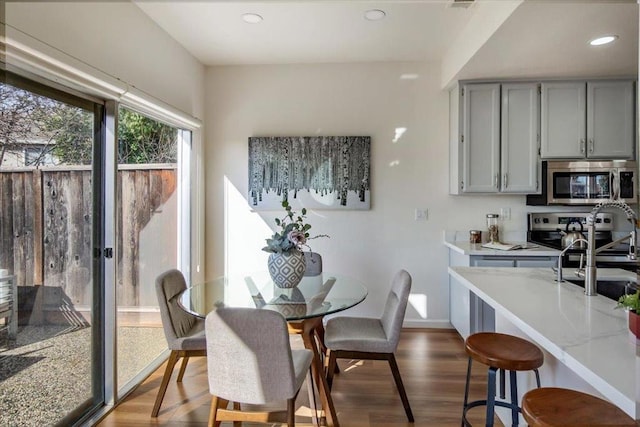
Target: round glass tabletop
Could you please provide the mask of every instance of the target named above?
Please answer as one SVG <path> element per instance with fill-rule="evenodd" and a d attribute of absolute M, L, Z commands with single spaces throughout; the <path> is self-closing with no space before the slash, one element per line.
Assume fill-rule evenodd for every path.
<path fill-rule="evenodd" d="M 363 301 L 367 295 L 367 288 L 359 281 L 349 277 L 324 273 L 316 276 L 304 277 L 297 287 L 290 289 L 275 287 L 267 271 L 240 277 L 224 277 L 192 286 L 184 291 L 179 297 L 179 304 L 187 311 L 199 317 L 204 317 L 215 308 L 223 306 L 232 307 L 243 307 L 268 309 L 280 312 L 288 321 L 300 320 L 332 314 L 352 307 Z"/>

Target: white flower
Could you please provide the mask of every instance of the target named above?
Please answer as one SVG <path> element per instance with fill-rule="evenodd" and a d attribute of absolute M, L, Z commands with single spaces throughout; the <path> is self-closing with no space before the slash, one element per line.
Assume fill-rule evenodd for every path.
<path fill-rule="evenodd" d="M 300 247 L 306 243 L 306 240 L 305 233 L 297 230 L 293 230 L 288 233 L 287 237 L 289 241 L 293 243 L 296 247 Z"/>

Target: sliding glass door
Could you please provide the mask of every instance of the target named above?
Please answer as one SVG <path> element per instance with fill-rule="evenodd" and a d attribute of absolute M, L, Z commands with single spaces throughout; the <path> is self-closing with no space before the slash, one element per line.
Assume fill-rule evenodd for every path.
<path fill-rule="evenodd" d="M 177 268 L 182 270 L 188 279 L 188 272 L 182 268 L 181 255 L 188 246 L 189 227 L 188 204 L 181 201 L 188 192 L 183 191 L 188 183 L 188 162 L 182 158 L 190 151 L 190 142 L 185 136 L 186 132 L 121 106 L 118 113 L 117 182 L 117 237 L 116 241 L 117 267 L 117 372 L 118 388 L 121 394 L 137 383 L 139 374 L 166 350 L 167 346 L 161 323 L 155 288 L 155 278 L 166 270 Z M 181 178 L 186 175 L 187 181 Z"/>
<path fill-rule="evenodd" d="M 161 363 L 167 347 L 162 328 L 155 289 L 155 278 L 167 269 L 178 268 L 190 280 L 190 172 L 191 132 L 163 123 L 110 101 L 101 101 L 67 89 L 62 90 L 0 70 L 0 282 L 12 285 L 0 288 L 0 426 L 72 425 L 94 409 L 115 402 Z"/>
<path fill-rule="evenodd" d="M 92 407 L 99 406 L 103 401 L 103 377 L 94 373 L 102 371 L 100 339 L 102 324 L 96 299 L 102 285 L 96 279 L 98 272 L 94 266 L 95 207 L 94 202 L 94 150 L 103 112 L 100 104 L 37 84 L 10 74 L 2 73 L 0 83 L 0 276 L 10 276 L 18 291 L 10 296 L 18 316 L 0 318 L 0 425 L 35 426 L 70 423 Z M 14 318 L 18 325 L 9 325 Z"/>

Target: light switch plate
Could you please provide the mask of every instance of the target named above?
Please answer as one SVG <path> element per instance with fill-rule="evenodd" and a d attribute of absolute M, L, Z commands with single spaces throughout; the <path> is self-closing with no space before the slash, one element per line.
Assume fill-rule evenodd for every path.
<path fill-rule="evenodd" d="M 428 209 L 415 209 L 415 220 L 418 221 L 424 221 L 428 220 Z"/>
<path fill-rule="evenodd" d="M 502 218 L 504 220 L 510 220 L 511 218 L 511 210 L 509 207 L 505 207 L 500 209 L 500 218 Z"/>

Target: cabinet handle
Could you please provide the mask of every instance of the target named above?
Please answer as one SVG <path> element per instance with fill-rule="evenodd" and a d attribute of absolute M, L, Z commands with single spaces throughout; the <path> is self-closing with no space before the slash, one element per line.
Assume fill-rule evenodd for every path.
<path fill-rule="evenodd" d="M 508 187 L 508 174 L 505 173 L 503 176 L 503 185 L 505 189 Z"/>
<path fill-rule="evenodd" d="M 585 139 L 580 139 L 580 153 L 583 153 L 584 155 L 586 147 L 585 146 Z"/>
<path fill-rule="evenodd" d="M 594 151 L 594 141 L 593 139 L 589 139 L 589 153 L 593 153 Z"/>
<path fill-rule="evenodd" d="M 499 174 L 496 174 L 494 180 L 495 181 L 494 186 L 497 188 L 499 188 Z"/>

